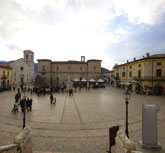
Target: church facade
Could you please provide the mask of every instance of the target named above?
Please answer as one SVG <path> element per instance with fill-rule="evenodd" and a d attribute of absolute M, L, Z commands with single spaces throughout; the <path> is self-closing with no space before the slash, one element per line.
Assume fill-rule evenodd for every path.
<path fill-rule="evenodd" d="M 88 80 L 92 78 L 95 79 L 99 79 L 101 76 L 101 60 L 92 59 L 85 62 L 85 57 L 83 56 L 81 56 L 81 61 L 54 61 L 54 62 L 48 59 L 38 59 L 38 75 L 42 76 L 43 77 L 47 80 L 49 85 L 52 86 L 60 85 L 65 84 L 69 77 L 70 80 L 78 79 L 79 80 L 84 79 Z"/>
<path fill-rule="evenodd" d="M 24 50 L 23 54 L 24 54 L 23 58 L 18 59 L 14 61 L 10 61 L 10 66 L 12 69 L 12 85 L 15 86 L 25 85 L 26 86 L 30 86 L 34 80 L 34 53 L 30 50 Z"/>

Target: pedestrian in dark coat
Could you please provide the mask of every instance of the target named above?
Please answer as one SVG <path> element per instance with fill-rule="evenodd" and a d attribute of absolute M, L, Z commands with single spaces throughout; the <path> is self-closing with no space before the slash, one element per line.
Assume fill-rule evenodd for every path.
<path fill-rule="evenodd" d="M 53 101 L 53 94 L 51 92 L 50 97 L 50 102 L 52 105 Z"/>
<path fill-rule="evenodd" d="M 22 99 L 20 103 L 21 111 L 24 112 L 25 103 L 25 99 Z"/>
<path fill-rule="evenodd" d="M 27 98 L 26 103 L 26 107 L 28 112 L 30 108 L 30 102 L 29 98 Z"/>
<path fill-rule="evenodd" d="M 32 101 L 33 103 L 32 99 L 32 97 L 29 101 L 30 112 L 32 109 Z"/>

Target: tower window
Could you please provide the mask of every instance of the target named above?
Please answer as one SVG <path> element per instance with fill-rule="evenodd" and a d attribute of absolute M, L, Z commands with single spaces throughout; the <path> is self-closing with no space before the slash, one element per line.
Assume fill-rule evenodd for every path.
<path fill-rule="evenodd" d="M 96 70 L 96 66 L 94 66 L 93 69 Z"/>
<path fill-rule="evenodd" d="M 80 71 L 82 71 L 82 67 L 80 67 Z"/>
<path fill-rule="evenodd" d="M 57 72 L 59 69 L 58 65 L 56 68 Z"/>
<path fill-rule="evenodd" d="M 68 68 L 69 71 L 71 69 L 69 65 Z"/>
<path fill-rule="evenodd" d="M 32 54 L 31 59 L 33 62 L 33 56 Z"/>
<path fill-rule="evenodd" d="M 45 75 L 46 72 L 45 67 L 44 65 L 42 68 L 42 75 Z"/>
<path fill-rule="evenodd" d="M 28 54 L 26 54 L 26 60 L 28 60 Z"/>
<path fill-rule="evenodd" d="M 23 71 L 24 67 L 23 69 L 23 65 L 22 67 L 21 65 L 20 70 Z"/>

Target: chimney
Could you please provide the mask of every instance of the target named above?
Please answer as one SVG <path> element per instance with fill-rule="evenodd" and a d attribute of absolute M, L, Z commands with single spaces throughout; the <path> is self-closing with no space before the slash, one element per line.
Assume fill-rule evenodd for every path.
<path fill-rule="evenodd" d="M 134 57 L 134 62 L 136 59 L 136 57 Z"/>
<path fill-rule="evenodd" d="M 85 56 L 81 56 L 81 62 L 85 62 Z"/>
<path fill-rule="evenodd" d="M 127 62 L 128 64 L 129 60 L 127 60 Z"/>
<path fill-rule="evenodd" d="M 148 53 L 146 53 L 146 57 L 149 57 L 151 55 Z"/>

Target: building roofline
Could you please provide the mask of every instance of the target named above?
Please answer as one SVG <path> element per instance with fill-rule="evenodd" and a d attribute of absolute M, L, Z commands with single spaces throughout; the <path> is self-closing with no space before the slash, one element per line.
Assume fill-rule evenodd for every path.
<path fill-rule="evenodd" d="M 88 62 L 81 61 L 52 61 L 48 59 L 37 59 L 37 61 L 49 61 L 53 63 L 62 63 L 60 64 L 64 63 L 62 64 L 69 64 L 67 63 L 72 64 L 87 64 L 89 62 L 96 61 L 103 61 L 101 60 L 93 59 L 86 61 Z"/>
<path fill-rule="evenodd" d="M 101 60 L 95 59 L 91 59 L 86 62 L 95 61 L 103 61 Z"/>
<path fill-rule="evenodd" d="M 9 69 L 13 69 L 11 67 L 0 65 L 0 67 Z"/>
<path fill-rule="evenodd" d="M 148 57 L 143 58 L 129 62 L 115 66 L 114 67 L 114 68 L 118 67 L 129 64 L 136 62 L 137 62 L 150 59 L 165 59 L 165 56 L 159 57 L 160 56 L 156 57 L 156 55 L 159 55 L 165 55 L 165 54 L 157 54 L 153 55 L 152 55 Z"/>
<path fill-rule="evenodd" d="M 34 54 L 34 52 L 30 50 L 25 50 L 22 52 L 26 52 L 26 51 L 30 52 Z"/>
<path fill-rule="evenodd" d="M 55 61 L 51 63 L 56 63 L 59 64 L 57 63 L 62 64 L 88 64 L 86 62 L 76 61 Z"/>
<path fill-rule="evenodd" d="M 37 61 L 48 61 L 53 62 L 51 60 L 47 59 L 37 59 Z"/>

